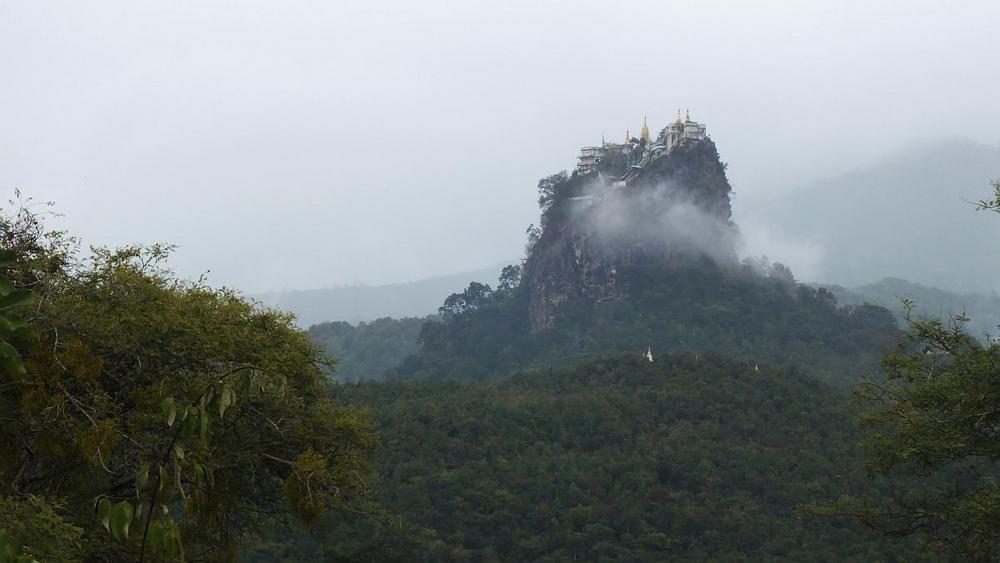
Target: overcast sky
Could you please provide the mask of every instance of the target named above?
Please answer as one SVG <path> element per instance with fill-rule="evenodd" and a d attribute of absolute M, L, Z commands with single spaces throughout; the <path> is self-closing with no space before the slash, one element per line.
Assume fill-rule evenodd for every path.
<path fill-rule="evenodd" d="M 706 124 L 729 168 L 739 214 L 741 198 L 763 198 L 929 138 L 959 136 L 996 146 L 1000 139 L 1000 1 L 771 1 L 767 2 L 538 0 L 349 2 L 335 1 L 0 1 L 0 189 L 19 187 L 39 200 L 54 200 L 66 216 L 57 222 L 95 245 L 166 241 L 180 245 L 173 264 L 188 277 L 211 269 L 210 281 L 251 291 L 402 281 L 476 268 L 521 256 L 526 226 L 537 219 L 535 185 L 539 177 L 573 166 L 578 146 L 623 138 L 626 127 L 637 131 L 645 114 L 657 130 L 681 107 Z"/>

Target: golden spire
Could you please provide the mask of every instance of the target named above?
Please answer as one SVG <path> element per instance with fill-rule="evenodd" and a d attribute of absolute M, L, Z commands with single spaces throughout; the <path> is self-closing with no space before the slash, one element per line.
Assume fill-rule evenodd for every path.
<path fill-rule="evenodd" d="M 640 137 L 644 142 L 648 143 L 650 140 L 650 134 L 649 129 L 647 123 L 646 116 L 644 116 L 643 124 L 641 130 Z"/>
<path fill-rule="evenodd" d="M 681 122 L 682 124 L 681 113 L 680 109 L 677 109 L 676 116 L 676 123 L 680 124 Z"/>
<path fill-rule="evenodd" d="M 685 121 L 691 121 L 690 114 L 689 110 L 686 110 L 686 114 Z"/>
<path fill-rule="evenodd" d="M 627 129 L 625 140 L 625 145 L 630 145 L 632 136 L 631 138 L 630 130 Z"/>

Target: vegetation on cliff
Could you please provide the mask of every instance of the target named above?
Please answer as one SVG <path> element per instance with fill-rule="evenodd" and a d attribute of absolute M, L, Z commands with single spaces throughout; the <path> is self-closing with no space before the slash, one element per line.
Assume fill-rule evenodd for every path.
<path fill-rule="evenodd" d="M 629 292 L 625 299 L 595 303 L 584 297 L 562 303 L 554 328 L 531 332 L 524 286 L 489 291 L 484 284 L 476 284 L 450 307 L 442 307 L 442 321 L 427 322 L 421 331 L 421 350 L 390 373 L 402 377 L 416 376 L 482 378 L 497 376 L 525 367 L 544 367 L 626 351 L 645 351 L 648 346 L 657 354 L 673 351 L 722 351 L 736 359 L 782 366 L 796 366 L 837 385 L 851 385 L 863 374 L 875 372 L 880 355 L 893 344 L 897 331 L 895 319 L 886 309 L 867 305 L 838 307 L 830 293 L 793 283 L 786 268 L 747 262 L 736 269 L 724 269 L 708 261 L 682 270 L 656 263 L 638 263 L 623 272 Z"/>
<path fill-rule="evenodd" d="M 506 268 L 495 291 L 485 284 L 473 282 L 464 293 L 451 295 L 440 310 L 440 320 L 426 322 L 420 333 L 420 350 L 389 373 L 400 377 L 419 376 L 481 378 L 501 375 L 528 367 L 546 367 L 619 352 L 652 349 L 657 353 L 723 351 L 736 358 L 782 366 L 800 366 L 831 383 L 849 385 L 876 369 L 879 355 L 892 344 L 897 329 L 889 311 L 868 305 L 838 307 L 831 293 L 796 284 L 788 268 L 762 260 L 736 261 L 735 228 L 730 222 L 730 187 L 714 144 L 708 139 L 677 147 L 666 156 L 653 160 L 626 186 L 600 180 L 600 175 L 558 174 L 539 181 L 542 228 L 530 232 L 528 254 L 523 266 Z M 615 163 L 602 163 L 604 172 L 612 173 Z"/>
<path fill-rule="evenodd" d="M 529 248 L 524 263 L 523 278 L 528 290 L 528 309 L 532 329 L 549 328 L 556 322 L 560 303 L 577 298 L 600 301 L 621 299 L 628 291 L 621 281 L 620 271 L 641 259 L 654 259 L 664 264 L 682 268 L 707 258 L 720 265 L 733 265 L 736 261 L 736 230 L 730 221 L 730 187 L 714 143 L 708 139 L 678 146 L 642 167 L 634 166 L 628 181 L 616 179 L 622 170 L 613 160 L 602 163 L 597 174 L 568 176 L 564 173 L 542 179 L 538 184 L 541 228 L 529 234 Z"/>

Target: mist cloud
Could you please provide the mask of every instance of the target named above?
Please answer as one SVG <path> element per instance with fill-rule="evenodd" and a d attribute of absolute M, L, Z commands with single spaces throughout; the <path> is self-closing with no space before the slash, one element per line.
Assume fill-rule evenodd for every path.
<path fill-rule="evenodd" d="M 688 189 L 674 182 L 661 182 L 653 186 L 640 186 L 605 189 L 602 183 L 592 183 L 585 192 L 593 195 L 577 200 L 572 208 L 571 220 L 581 230 L 593 235 L 597 244 L 603 244 L 613 248 L 640 246 L 646 251 L 676 253 L 707 256 L 720 264 L 733 263 L 737 258 L 736 250 L 739 234 L 736 228 L 726 219 L 703 209 L 693 198 Z"/>

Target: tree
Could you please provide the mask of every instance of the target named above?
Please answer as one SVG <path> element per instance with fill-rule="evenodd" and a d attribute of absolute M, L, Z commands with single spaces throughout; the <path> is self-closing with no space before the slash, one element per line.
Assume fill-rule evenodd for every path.
<path fill-rule="evenodd" d="M 866 381 L 857 389 L 858 396 L 867 409 L 862 419 L 871 429 L 865 441 L 869 474 L 888 480 L 886 496 L 847 502 L 847 507 L 867 525 L 892 536 L 918 536 L 927 547 L 944 549 L 970 560 L 994 560 L 1000 552 L 1000 493 L 995 480 L 1000 474 L 1000 347 L 996 342 L 981 344 L 963 331 L 964 317 L 958 316 L 948 325 L 939 320 L 917 320 L 911 315 L 912 303 L 907 303 L 907 319 L 911 330 L 906 340 L 883 360 L 886 382 Z"/>
<path fill-rule="evenodd" d="M 966 560 L 996 560 L 1000 555 L 1000 374 L 1000 343 L 989 338 L 983 344 L 964 331 L 965 315 L 954 316 L 948 323 L 938 320 L 919 320 L 913 316 L 913 302 L 904 301 L 909 333 L 899 347 L 884 357 L 882 364 L 886 381 L 866 380 L 857 390 L 858 399 L 867 409 L 861 420 L 871 428 L 865 441 L 868 473 L 885 481 L 885 495 L 862 499 L 849 499 L 839 504 L 871 527 L 895 537 L 917 536 L 927 549 L 938 549 Z M 994 182 L 995 198 L 981 202 L 978 208 L 1000 211 L 1000 182 Z"/>
<path fill-rule="evenodd" d="M 492 295 L 492 291 L 489 285 L 478 282 L 471 282 L 469 286 L 461 293 L 456 293 L 452 294 L 446 298 L 443 304 L 439 309 L 439 313 L 444 320 L 449 321 L 467 312 L 476 310 L 488 304 Z"/>
<path fill-rule="evenodd" d="M 566 171 L 562 171 L 539 180 L 537 187 L 539 194 L 538 203 L 543 216 L 555 201 L 561 186 L 567 182 L 568 178 Z"/>
<path fill-rule="evenodd" d="M 992 199 L 984 199 L 977 204 L 977 208 L 981 210 L 988 210 L 1000 213 L 1000 179 L 990 182 L 994 192 Z"/>
<path fill-rule="evenodd" d="M 520 265 L 507 265 L 502 270 L 499 277 L 499 281 L 497 291 L 502 294 L 507 295 L 511 293 L 519 287 L 523 273 L 523 267 Z"/>
<path fill-rule="evenodd" d="M 542 229 L 534 224 L 530 224 L 526 230 L 526 234 L 527 240 L 525 248 L 525 252 L 527 256 L 531 256 L 534 249 L 541 240 L 542 233 Z"/>
<path fill-rule="evenodd" d="M 18 243 L 24 260 L 10 278 L 33 289 L 38 301 L 27 318 L 40 334 L 34 343 L 23 341 L 24 375 L 0 375 L 0 494 L 20 499 L 59 498 L 59 515 L 84 532 L 82 559 L 128 561 L 190 559 L 225 560 L 263 523 L 284 521 L 289 511 L 309 521 L 330 509 L 366 509 L 372 475 L 369 460 L 377 441 L 365 412 L 332 404 L 322 368 L 324 358 L 303 332 L 295 328 L 289 315 L 250 304 L 233 291 L 180 280 L 165 267 L 170 248 L 159 246 L 96 250 L 83 262 L 64 238 L 47 239 L 33 224 L 5 215 L 0 222 L 0 239 Z"/>
<path fill-rule="evenodd" d="M 66 523 L 45 500 L 33 496 L 21 501 L 8 497 L 0 497 L 0 563 L 34 562 L 35 556 L 54 561 L 73 561 L 77 559 L 82 530 Z M 30 291 L 16 289 L 7 277 L 0 273 L 0 370 L 8 377 L 18 380 L 26 375 L 23 359 L 11 340 L 34 338 L 35 333 L 16 311 L 28 305 L 34 300 Z M 13 265 L 16 257 L 12 250 L 0 250 L 0 268 L 5 269 Z M 24 543 L 30 540 L 36 548 L 24 553 Z"/>

